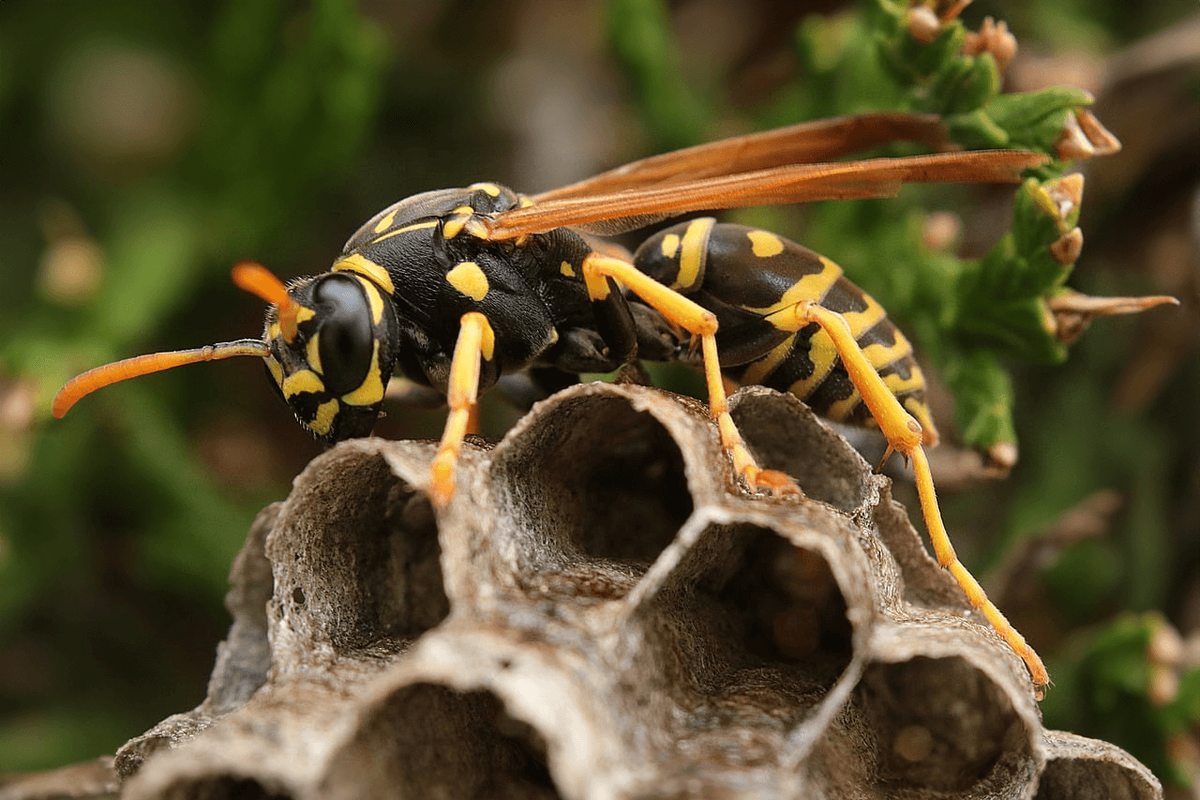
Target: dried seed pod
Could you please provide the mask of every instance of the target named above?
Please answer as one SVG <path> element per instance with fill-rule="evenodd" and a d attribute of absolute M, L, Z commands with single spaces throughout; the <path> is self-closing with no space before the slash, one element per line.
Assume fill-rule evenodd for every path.
<path fill-rule="evenodd" d="M 1024 667 L 929 556 L 884 479 L 795 399 L 755 387 L 734 395 L 731 413 L 762 465 L 794 474 L 804 497 L 754 497 L 737 486 L 704 405 L 641 386 L 588 384 L 564 391 L 534 409 L 493 449 L 472 442 L 464 451 L 453 501 L 436 517 L 422 493 L 435 444 L 368 439 L 345 443 L 316 459 L 297 480 L 290 498 L 261 514 L 234 571 L 234 624 L 203 706 L 164 722 L 117 754 L 127 798 L 442 796 L 519 798 L 772 797 L 1031 797 L 1040 779 L 1066 798 L 1113 790 L 1138 799 L 1162 795 L 1154 777 L 1111 745 L 1043 730 Z"/>

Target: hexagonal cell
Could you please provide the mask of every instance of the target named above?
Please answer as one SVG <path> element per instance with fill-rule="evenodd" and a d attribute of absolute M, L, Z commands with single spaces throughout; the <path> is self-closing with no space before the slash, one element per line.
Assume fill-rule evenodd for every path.
<path fill-rule="evenodd" d="M 1046 767 L 1040 778 L 1035 800 L 1089 800 L 1094 797 L 1109 800 L 1151 800 L 1162 797 L 1162 788 L 1157 778 L 1143 765 L 1128 754 L 1111 744 L 1060 731 L 1047 731 L 1044 738 L 1048 750 Z"/>
<path fill-rule="evenodd" d="M 271 607 L 273 622 L 297 633 L 305 648 L 322 641 L 341 654 L 354 655 L 361 651 L 386 652 L 398 650 L 447 616 L 450 604 L 444 592 L 436 520 L 427 498 L 395 475 L 379 452 L 383 444 L 369 439 L 341 445 L 316 459 L 296 481 L 296 486 L 265 546 L 273 565 L 276 585 Z"/>
<path fill-rule="evenodd" d="M 191 780 L 184 778 L 164 788 L 158 796 L 161 800 L 290 800 L 293 796 L 290 792 L 265 785 L 261 782 L 252 778 L 229 775 L 216 774 L 197 777 Z"/>
<path fill-rule="evenodd" d="M 871 472 L 870 468 L 844 440 L 826 426 L 798 398 L 762 387 L 752 386 L 741 389 L 730 398 L 730 414 L 761 467 L 782 471 L 790 475 L 807 497 L 824 502 L 848 514 L 859 512 L 870 496 L 867 485 Z"/>
<path fill-rule="evenodd" d="M 638 576 L 671 543 L 693 509 L 684 456 L 672 433 L 652 409 L 635 407 L 638 393 L 650 390 L 601 384 L 576 387 L 557 396 L 554 404 L 542 404 L 495 448 L 488 476 L 496 495 L 499 518 L 491 527 L 511 536 L 508 545 L 515 547 L 516 568 L 525 582 L 543 586 L 560 572 L 579 584 L 576 593 L 611 597 L 623 595 L 633 584 L 619 575 Z"/>
<path fill-rule="evenodd" d="M 394 797 L 399 798 L 489 798 L 521 800 L 549 800 L 559 797 L 546 763 L 546 746 L 532 727 L 507 715 L 501 701 L 489 690 L 459 691 L 439 684 L 423 682 L 406 685 L 364 712 L 351 739 L 333 755 L 317 794 L 326 798 Z"/>
<path fill-rule="evenodd" d="M 1001 688 L 989 677 L 962 657 L 934 658 L 919 656 L 902 662 L 869 664 L 855 693 L 855 705 L 871 738 L 874 784 L 888 797 L 951 793 L 958 797 L 993 797 L 1019 776 L 1034 776 L 1038 766 L 1032 743 L 1032 734 Z"/>

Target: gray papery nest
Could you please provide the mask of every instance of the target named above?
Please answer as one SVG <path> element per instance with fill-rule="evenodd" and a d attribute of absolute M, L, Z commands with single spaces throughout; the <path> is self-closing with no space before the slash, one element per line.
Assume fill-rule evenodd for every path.
<path fill-rule="evenodd" d="M 882 478 L 796 399 L 754 387 L 733 396 L 733 416 L 763 464 L 795 475 L 804 499 L 753 496 L 737 488 L 703 404 L 639 386 L 592 384 L 574 387 L 539 405 L 494 448 L 466 447 L 452 504 L 437 517 L 421 491 L 436 444 L 372 439 L 344 443 L 311 462 L 287 500 L 261 512 L 234 567 L 228 604 L 235 618 L 201 707 L 163 722 L 119 751 L 116 764 L 126 798 L 704 798 L 1161 797 L 1159 783 L 1141 764 L 1113 745 L 1043 728 L 1025 669 L 933 560 Z"/>

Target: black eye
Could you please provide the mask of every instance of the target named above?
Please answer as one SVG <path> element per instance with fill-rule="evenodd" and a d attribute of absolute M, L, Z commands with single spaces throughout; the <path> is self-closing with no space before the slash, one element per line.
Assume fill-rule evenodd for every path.
<path fill-rule="evenodd" d="M 336 275 L 322 279 L 315 289 L 314 295 L 321 323 L 318 335 L 318 347 L 324 384 L 330 395 L 339 396 L 357 389 L 366 377 L 371 363 L 375 344 L 371 321 L 371 312 L 365 292 L 355 279 Z"/>

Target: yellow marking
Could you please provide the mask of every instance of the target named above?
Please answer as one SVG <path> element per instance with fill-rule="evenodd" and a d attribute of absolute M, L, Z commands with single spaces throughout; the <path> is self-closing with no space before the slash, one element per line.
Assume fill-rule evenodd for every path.
<path fill-rule="evenodd" d="M 337 399 L 332 399 L 319 405 L 317 408 L 315 418 L 306 425 L 310 430 L 319 435 L 325 435 L 330 431 L 332 424 L 338 413 L 339 409 L 339 403 Z"/>
<path fill-rule="evenodd" d="M 813 371 L 810 376 L 794 383 L 787 389 L 790 393 L 802 399 L 807 398 L 828 375 L 837 357 L 837 351 L 832 341 L 824 329 L 818 331 L 810 338 L 809 359 L 813 365 Z"/>
<path fill-rule="evenodd" d="M 492 361 L 495 353 L 495 336 L 494 331 L 485 317 L 482 333 L 482 337 L 480 346 L 480 350 L 482 357 L 485 361 Z"/>
<path fill-rule="evenodd" d="M 892 394 L 897 396 L 925 387 L 922 371 L 914 365 L 910 376 L 906 379 L 895 373 L 890 374 L 882 377 L 884 383 Z"/>
<path fill-rule="evenodd" d="M 821 272 L 806 275 L 795 283 L 784 292 L 779 301 L 768 306 L 759 308 L 747 308 L 748 311 L 766 316 L 791 308 L 805 300 L 819 302 L 842 275 L 842 270 L 837 264 L 823 256 L 818 256 L 824 268 Z M 783 330 L 797 330 L 808 323 L 798 323 L 794 325 L 783 321 L 771 320 L 772 324 Z"/>
<path fill-rule="evenodd" d="M 379 325 L 382 320 L 384 305 L 383 300 L 376 286 L 370 281 L 359 276 L 356 276 L 363 287 L 368 299 L 371 310 L 372 318 L 374 324 Z"/>
<path fill-rule="evenodd" d="M 374 233 L 379 234 L 385 231 L 393 225 L 398 209 L 393 209 L 378 222 L 373 229 Z"/>
<path fill-rule="evenodd" d="M 551 346 L 558 342 L 560 336 L 559 331 L 555 328 L 551 328 L 550 338 L 547 346 Z"/>
<path fill-rule="evenodd" d="M 671 289 L 688 289 L 693 287 L 699 278 L 699 274 L 706 248 L 708 235 L 715 224 L 715 218 L 702 218 L 690 222 L 682 237 L 679 270 L 676 279 L 671 285 Z"/>
<path fill-rule="evenodd" d="M 754 230 L 747 233 L 754 255 L 760 258 L 766 258 L 778 255 L 784 250 L 784 244 L 779 237 L 766 231 Z"/>
<path fill-rule="evenodd" d="M 296 324 L 298 325 L 315 317 L 316 313 L 314 309 L 302 306 L 300 306 L 296 314 Z"/>
<path fill-rule="evenodd" d="M 849 396 L 830 405 L 826 416 L 831 420 L 840 422 L 845 420 L 861 400 L 861 396 L 858 390 L 854 389 Z"/>
<path fill-rule="evenodd" d="M 897 329 L 894 343 L 890 346 L 877 342 L 863 348 L 864 355 L 877 370 L 894 363 L 912 352 L 912 345 Z"/>
<path fill-rule="evenodd" d="M 272 356 L 265 359 L 269 371 L 277 385 L 281 386 L 283 382 L 283 375 L 282 366 L 277 359 Z"/>
<path fill-rule="evenodd" d="M 267 329 L 267 336 L 268 340 L 278 339 L 281 335 L 281 329 L 279 324 L 277 321 L 270 324 Z"/>
<path fill-rule="evenodd" d="M 522 194 L 518 196 L 518 207 L 525 208 L 533 206 L 534 204 L 532 200 L 529 197 Z"/>
<path fill-rule="evenodd" d="M 492 197 L 498 197 L 500 194 L 500 189 L 496 184 L 488 182 L 480 182 L 472 184 L 467 188 L 470 190 L 477 190 L 482 191 Z"/>
<path fill-rule="evenodd" d="M 319 333 L 310 338 L 306 346 L 306 357 L 309 367 L 318 374 L 323 374 L 323 370 L 319 353 L 319 347 L 318 343 L 319 337 Z"/>
<path fill-rule="evenodd" d="M 437 227 L 437 220 L 414 223 L 386 233 L 372 240 L 369 244 L 376 244 L 392 237 L 396 236 L 416 230 Z"/>
<path fill-rule="evenodd" d="M 661 251 L 663 256 L 668 259 L 674 259 L 680 244 L 680 237 L 675 233 L 665 235 L 661 243 Z"/>
<path fill-rule="evenodd" d="M 452 239 L 458 235 L 463 229 L 471 218 L 471 214 L 458 214 L 445 222 L 443 228 L 443 235 L 445 239 Z"/>
<path fill-rule="evenodd" d="M 385 388 L 382 382 L 379 364 L 379 341 L 376 339 L 371 363 L 366 376 L 358 388 L 342 396 L 342 401 L 352 406 L 367 406 L 381 401 L 384 395 Z"/>
<path fill-rule="evenodd" d="M 305 369 L 298 371 L 286 377 L 281 384 L 281 390 L 285 397 L 289 398 L 302 393 L 318 393 L 323 392 L 325 387 L 321 378 L 314 371 Z"/>
<path fill-rule="evenodd" d="M 741 379 L 742 385 L 760 385 L 773 370 L 788 356 L 795 341 L 795 333 L 785 339 L 769 352 L 748 367 Z"/>
<path fill-rule="evenodd" d="M 885 310 L 871 297 L 865 293 L 861 294 L 867 307 L 861 312 L 844 312 L 840 314 L 850 326 L 851 335 L 857 340 L 863 334 L 886 316 Z"/>
<path fill-rule="evenodd" d="M 339 259 L 333 266 L 333 271 L 351 271 L 365 276 L 373 281 L 381 287 L 390 295 L 395 294 L 395 286 L 385 268 L 357 253 Z"/>
<path fill-rule="evenodd" d="M 577 276 L 573 265 L 569 261 L 563 260 L 560 265 L 560 273 L 565 276 L 572 278 Z"/>
<path fill-rule="evenodd" d="M 488 279 L 476 262 L 465 261 L 458 264 L 446 274 L 446 280 L 457 290 L 477 302 L 481 301 L 487 294 L 490 289 Z"/>

